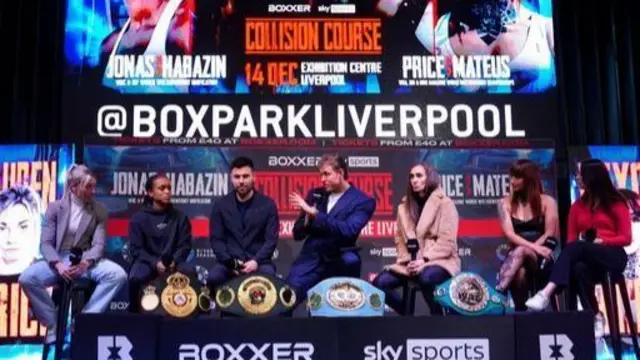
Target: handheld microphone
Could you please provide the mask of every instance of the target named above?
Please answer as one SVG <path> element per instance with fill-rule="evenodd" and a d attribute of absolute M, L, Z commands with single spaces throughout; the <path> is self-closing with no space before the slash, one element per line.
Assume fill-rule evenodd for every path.
<path fill-rule="evenodd" d="M 545 241 L 543 245 L 544 246 L 548 248 L 552 251 L 554 251 L 560 242 L 555 238 L 551 237 L 550 237 L 545 240 Z M 551 260 L 552 259 L 543 258 L 540 263 L 540 270 L 544 270 L 548 264 Z"/>
<path fill-rule="evenodd" d="M 70 249 L 70 255 L 69 259 L 71 263 L 72 266 L 75 266 L 79 264 L 82 259 L 83 250 L 78 247 L 74 247 Z"/>
<path fill-rule="evenodd" d="M 314 200 L 313 204 L 309 204 L 312 206 L 316 205 L 318 203 L 327 195 L 325 190 L 321 188 L 317 188 L 319 189 L 315 189 L 312 195 Z"/>
<path fill-rule="evenodd" d="M 590 228 L 586 230 L 584 234 L 584 240 L 589 243 L 593 243 L 595 240 L 597 236 L 596 230 L 594 228 Z"/>
<path fill-rule="evenodd" d="M 418 251 L 419 249 L 419 245 L 417 239 L 408 239 L 407 244 L 407 248 L 411 256 L 412 261 L 416 260 Z"/>

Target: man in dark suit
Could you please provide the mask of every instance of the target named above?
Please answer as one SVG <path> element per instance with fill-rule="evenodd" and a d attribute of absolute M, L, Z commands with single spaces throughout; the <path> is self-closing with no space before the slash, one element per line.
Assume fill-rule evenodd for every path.
<path fill-rule="evenodd" d="M 347 182 L 348 174 L 346 163 L 339 155 L 324 155 L 318 163 L 323 187 L 310 190 L 305 199 L 295 192 L 290 195 L 290 201 L 294 207 L 302 211 L 294 225 L 293 234 L 295 241 L 305 241 L 298 258 L 294 262 L 288 276 L 287 282 L 295 289 L 298 303 L 306 298 L 306 291 L 326 278 L 339 276 L 360 277 L 361 260 L 355 246 L 361 231 L 372 217 L 376 207 L 375 200 Z"/>
<path fill-rule="evenodd" d="M 270 198 L 257 192 L 254 188 L 254 165 L 251 159 L 244 157 L 238 157 L 231 162 L 231 177 L 234 190 L 230 193 L 216 202 L 213 207 L 210 222 L 211 246 L 218 262 L 209 272 L 208 282 L 214 289 L 237 275 L 257 272 L 275 274 L 275 267 L 272 261 L 272 256 L 275 249 L 279 233 L 279 219 L 275 202 Z"/>

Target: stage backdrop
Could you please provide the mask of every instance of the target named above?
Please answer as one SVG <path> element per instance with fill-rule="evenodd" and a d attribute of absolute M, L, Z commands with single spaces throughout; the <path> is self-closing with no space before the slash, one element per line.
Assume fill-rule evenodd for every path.
<path fill-rule="evenodd" d="M 200 274 L 214 263 L 214 256 L 210 248 L 208 222 L 213 203 L 232 190 L 229 177 L 229 165 L 233 158 L 240 155 L 249 156 L 254 160 L 256 168 L 256 189 L 277 201 L 280 218 L 280 239 L 274 257 L 278 274 L 286 278 L 292 260 L 298 255 L 301 244 L 293 241 L 291 233 L 294 221 L 298 213 L 291 208 L 287 200 L 289 193 L 294 191 L 303 194 L 321 183 L 316 163 L 319 156 L 325 152 L 335 150 L 330 148 L 246 147 L 238 148 L 156 146 L 148 147 L 104 146 L 85 146 L 84 158 L 86 163 L 98 176 L 97 198 L 106 204 L 109 212 L 107 256 L 128 267 L 129 258 L 127 248 L 128 222 L 134 212 L 140 208 L 146 179 L 155 172 L 164 172 L 171 178 L 174 194 L 174 203 L 192 218 L 195 250 L 191 257 Z M 419 150 L 403 148 L 390 150 L 362 148 L 346 149 L 340 152 L 346 159 L 350 169 L 348 181 L 376 199 L 377 208 L 373 218 L 362 232 L 358 243 L 363 261 L 363 278 L 370 280 L 387 264 L 394 262 L 396 254 L 394 243 L 396 207 L 406 191 L 410 166 L 423 160 L 440 170 L 444 190 L 455 202 L 461 217 L 459 236 L 459 253 L 463 260 L 463 269 L 478 273 L 491 283 L 495 283 L 496 274 L 506 248 L 497 217 L 496 201 L 507 194 L 509 186 L 508 168 L 516 159 L 528 158 L 540 165 L 546 192 L 555 196 L 554 150 L 550 147 L 512 149 L 443 149 Z M 112 303 L 112 310 L 123 310 L 128 306 L 124 291 L 121 297 Z"/>
<path fill-rule="evenodd" d="M 632 226 L 633 240 L 632 244 L 625 249 L 629 257 L 625 275 L 634 314 L 638 314 L 640 309 L 640 200 L 638 196 L 640 189 L 639 177 L 640 169 L 640 146 L 589 146 L 570 148 L 570 154 L 572 162 L 570 182 L 572 203 L 580 197 L 580 191 L 576 182 L 576 176 L 579 162 L 591 158 L 596 158 L 604 161 L 610 173 L 613 182 L 624 194 L 628 198 L 633 220 Z M 630 333 L 624 317 L 623 303 L 619 303 L 619 320 L 622 332 Z M 599 301 L 601 314 L 606 317 L 606 311 L 601 287 L 598 287 L 596 293 Z M 604 332 L 610 331 L 607 326 Z"/>
<path fill-rule="evenodd" d="M 67 4 L 64 56 L 65 69 L 64 116 L 77 126 L 67 128 L 65 135 L 81 141 L 85 137 L 117 141 L 120 145 L 161 144 L 227 145 L 240 138 L 251 144 L 251 138 L 290 140 L 312 138 L 331 140 L 362 139 L 458 140 L 459 146 L 476 147 L 470 140 L 508 140 L 513 148 L 523 139 L 556 138 L 557 99 L 551 0 L 461 1 L 319 0 L 270 1 L 266 0 L 181 0 L 155 1 L 125 0 L 70 0 Z M 414 146 L 431 147 L 428 141 Z"/>
<path fill-rule="evenodd" d="M 40 258 L 39 248 L 41 227 L 44 213 L 50 203 L 62 197 L 66 172 L 74 159 L 74 145 L 0 145 L 0 359 L 13 359 L 40 358 L 42 337 L 45 333 L 45 327 L 41 325 L 30 316 L 29 303 L 17 281 L 18 276 L 34 260 Z"/>

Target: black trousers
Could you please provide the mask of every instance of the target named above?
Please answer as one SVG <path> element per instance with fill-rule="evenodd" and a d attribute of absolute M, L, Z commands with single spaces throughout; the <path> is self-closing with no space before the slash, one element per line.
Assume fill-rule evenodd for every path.
<path fill-rule="evenodd" d="M 435 265 L 428 266 L 418 275 L 414 277 L 415 281 L 419 284 L 424 298 L 430 310 L 430 314 L 437 316 L 443 314 L 443 309 L 434 299 L 433 293 L 436 286 L 446 281 L 451 278 L 449 272 L 442 267 Z M 373 281 L 373 285 L 385 293 L 386 304 L 394 310 L 400 315 L 414 315 L 412 314 L 406 314 L 403 304 L 403 301 L 394 290 L 399 287 L 404 285 L 411 279 L 403 275 L 398 274 L 388 270 L 383 270 Z"/>
<path fill-rule="evenodd" d="M 597 302 L 595 296 L 595 285 L 602 281 L 605 272 L 623 273 L 627 262 L 627 256 L 623 247 L 613 246 L 582 242 L 575 242 L 566 246 L 561 253 L 555 264 L 549 281 L 555 283 L 560 291 L 565 287 L 570 284 L 575 287 L 576 291 L 580 298 L 585 310 L 590 310 L 595 311 L 597 308 Z"/>

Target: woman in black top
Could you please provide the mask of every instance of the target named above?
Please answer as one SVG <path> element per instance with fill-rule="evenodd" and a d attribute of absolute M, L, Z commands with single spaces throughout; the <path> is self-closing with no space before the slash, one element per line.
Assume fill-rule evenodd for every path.
<path fill-rule="evenodd" d="M 545 266 L 544 273 L 539 272 L 542 261 L 551 262 L 552 250 L 544 244 L 552 239 L 557 242 L 559 231 L 558 215 L 556 201 L 550 196 L 543 193 L 541 178 L 539 170 L 536 164 L 529 160 L 522 159 L 515 162 L 510 169 L 510 194 L 498 202 L 498 210 L 504 235 L 509 243 L 509 253 L 499 272 L 496 289 L 502 292 L 511 291 L 516 311 L 526 311 L 525 303 L 528 297 L 528 286 L 527 279 L 533 275 L 540 281 L 544 282 L 550 266 Z"/>
<path fill-rule="evenodd" d="M 190 219 L 171 204 L 171 183 L 165 175 L 157 174 L 150 177 L 145 184 L 147 193 L 142 207 L 131 219 L 129 230 L 129 245 L 132 258 L 132 264 L 129 276 L 130 311 L 136 313 L 139 308 L 139 291 L 142 286 L 161 275 L 179 268 L 186 260 L 192 248 Z"/>

